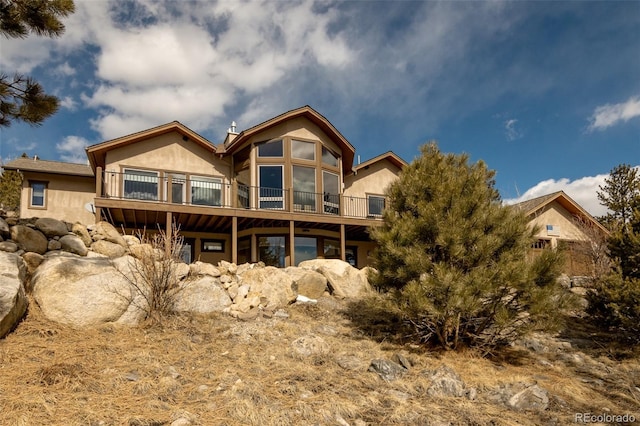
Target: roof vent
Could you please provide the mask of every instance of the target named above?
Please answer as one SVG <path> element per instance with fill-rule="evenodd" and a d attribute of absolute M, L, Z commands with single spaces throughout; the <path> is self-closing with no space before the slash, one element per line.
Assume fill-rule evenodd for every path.
<path fill-rule="evenodd" d="M 229 133 L 237 133 L 236 128 L 236 122 L 234 121 L 232 121 L 230 128 L 228 130 Z"/>

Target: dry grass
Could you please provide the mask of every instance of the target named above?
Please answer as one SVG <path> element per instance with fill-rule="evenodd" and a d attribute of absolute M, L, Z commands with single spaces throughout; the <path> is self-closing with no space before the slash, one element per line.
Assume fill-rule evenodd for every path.
<path fill-rule="evenodd" d="M 634 355 L 615 362 L 601 353 L 583 351 L 597 357 L 598 369 L 588 369 L 589 363 L 573 364 L 550 354 L 543 358 L 551 364 L 541 364 L 541 355 L 513 349 L 490 361 L 470 351 L 459 353 L 428 351 L 405 340 L 403 332 L 398 333 L 397 318 L 370 304 L 359 303 L 351 305 L 325 298 L 316 306 L 290 306 L 288 319 L 262 319 L 252 322 L 239 322 L 226 316 L 170 317 L 159 324 L 130 328 L 106 325 L 93 329 L 77 330 L 47 321 L 33 302 L 26 320 L 0 343 L 0 423 L 6 425 L 167 425 L 181 417 L 201 425 L 366 425 L 412 425 L 447 424 L 506 425 L 571 424 L 575 412 L 634 414 L 639 418 L 640 363 Z M 515 412 L 486 398 L 491 390 L 516 382 L 538 383 L 552 394 L 549 409 L 540 413 Z M 424 372 L 445 364 L 455 369 L 467 384 L 478 389 L 478 399 L 428 397 L 426 390 L 430 383 Z M 414 365 L 404 378 L 388 383 L 366 369 L 373 358 L 391 358 L 394 353 L 403 353 Z M 291 344 L 300 336 L 318 335 L 328 344 L 328 351 L 306 356 L 298 354 Z"/>

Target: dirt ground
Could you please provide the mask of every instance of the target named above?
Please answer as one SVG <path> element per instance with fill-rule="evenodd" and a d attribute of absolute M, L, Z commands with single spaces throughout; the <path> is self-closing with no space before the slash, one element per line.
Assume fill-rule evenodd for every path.
<path fill-rule="evenodd" d="M 577 320 L 555 340 L 567 342 L 562 353 L 526 350 L 515 347 L 485 359 L 472 350 L 456 353 L 427 349 L 409 340 L 393 326 L 397 319 L 368 309 L 366 304 L 323 298 L 315 305 L 292 305 L 273 317 L 244 322 L 223 315 L 170 317 L 158 324 L 129 327 L 106 325 L 91 329 L 74 329 L 46 320 L 32 300 L 26 319 L 0 343 L 0 425 L 348 425 L 575 425 L 576 413 L 631 415 L 640 423 L 640 357 L 637 350 L 613 349 L 599 341 L 592 332 Z M 514 383 L 535 384 L 549 391 L 549 407 L 541 411 L 516 411 L 490 397 Z M 467 387 L 477 390 L 477 398 L 428 396 L 430 381 L 427 373 L 443 365 L 449 366 L 461 376 Z M 368 369 L 372 359 L 390 359 L 396 354 L 402 354 L 412 363 L 405 377 L 387 382 Z"/>

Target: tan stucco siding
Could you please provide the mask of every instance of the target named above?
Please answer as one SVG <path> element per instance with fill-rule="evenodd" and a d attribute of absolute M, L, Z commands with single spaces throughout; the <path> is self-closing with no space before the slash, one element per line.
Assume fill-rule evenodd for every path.
<path fill-rule="evenodd" d="M 345 178 L 345 185 L 344 192 L 345 196 L 358 197 L 364 198 L 369 194 L 383 195 L 387 187 L 398 178 L 400 171 L 401 170 L 387 160 L 375 163 L 365 169 L 358 170 L 357 174 L 350 175 Z"/>
<path fill-rule="evenodd" d="M 21 194 L 21 203 L 20 216 L 24 218 L 39 217 L 48 217 L 71 222 L 78 222 L 89 225 L 95 222 L 95 216 L 84 207 L 88 203 L 92 203 L 95 196 L 95 182 L 93 177 L 66 176 L 62 175 L 23 172 L 24 178 Z M 46 182 L 45 207 L 31 207 L 31 181 Z"/>
<path fill-rule="evenodd" d="M 105 170 L 121 172 L 124 167 L 137 167 L 145 169 L 170 172 L 221 176 L 230 177 L 230 165 L 229 161 L 219 159 L 213 153 L 202 146 L 190 140 L 184 141 L 182 135 L 176 132 L 172 132 L 111 150 L 106 155 Z"/>
<path fill-rule="evenodd" d="M 565 240 L 584 241 L 590 239 L 576 224 L 572 215 L 558 203 L 554 201 L 546 206 L 531 219 L 529 223 L 532 226 L 538 225 L 540 229 L 536 236 L 542 239 L 548 239 L 552 241 L 554 248 L 559 240 Z M 547 229 L 547 225 L 553 225 L 555 231 L 549 232 Z"/>

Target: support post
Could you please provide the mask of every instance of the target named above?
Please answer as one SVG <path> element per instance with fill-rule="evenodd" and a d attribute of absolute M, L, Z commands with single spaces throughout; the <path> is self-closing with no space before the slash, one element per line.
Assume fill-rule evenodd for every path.
<path fill-rule="evenodd" d="M 342 261 L 346 261 L 346 229 L 344 224 L 340 224 L 340 257 Z"/>
<path fill-rule="evenodd" d="M 258 240 L 256 235 L 253 231 L 251 234 L 251 262 L 255 264 L 258 260 Z"/>
<path fill-rule="evenodd" d="M 102 167 L 98 166 L 96 169 L 96 181 L 95 194 L 96 194 L 95 198 L 100 198 L 103 196 L 103 172 Z M 96 223 L 101 220 L 101 209 L 96 207 L 95 206 L 95 199 L 94 200 L 94 214 Z"/>
<path fill-rule="evenodd" d="M 237 264 L 238 260 L 238 233 L 237 231 L 238 219 L 235 215 L 232 218 L 232 226 L 231 247 L 232 257 L 231 259 L 232 263 Z"/>
<path fill-rule="evenodd" d="M 295 266 L 295 223 L 292 219 L 289 222 L 289 264 L 286 266 Z"/>

